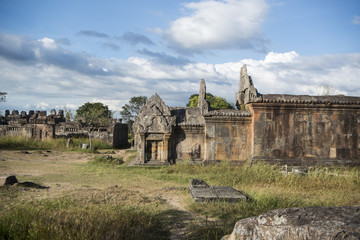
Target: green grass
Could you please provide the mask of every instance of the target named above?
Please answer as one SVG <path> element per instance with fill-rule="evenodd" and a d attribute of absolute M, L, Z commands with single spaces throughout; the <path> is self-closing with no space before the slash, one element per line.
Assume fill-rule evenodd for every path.
<path fill-rule="evenodd" d="M 202 222 L 194 223 L 192 228 L 188 234 L 188 239 L 219 239 L 225 234 L 230 233 L 237 220 L 244 218 L 259 215 L 273 209 L 295 207 L 320 206 L 332 206 L 353 205 L 360 204 L 360 170 L 358 167 L 350 168 L 341 167 L 335 168 L 328 168 L 318 167 L 309 170 L 308 174 L 304 176 L 291 174 L 286 175 L 279 170 L 274 166 L 260 163 L 254 164 L 250 167 L 246 165 L 234 166 L 224 163 L 206 166 L 186 164 L 181 164 L 164 167 L 139 168 L 127 168 L 117 169 L 118 173 L 129 179 L 144 178 L 157 180 L 161 182 L 168 183 L 179 186 L 187 187 L 191 178 L 199 178 L 205 180 L 211 185 L 228 185 L 240 190 L 249 197 L 249 201 L 234 203 L 219 202 L 215 203 L 194 203 L 191 199 L 186 201 L 186 208 L 190 211 L 200 215 L 207 219 L 215 219 L 215 222 Z M 178 192 L 179 196 L 183 193 Z"/>
<path fill-rule="evenodd" d="M 47 139 L 42 141 L 31 138 L 29 138 L 22 136 L 5 136 L 0 138 L 0 149 L 13 150 L 55 150 L 53 149 L 62 150 L 82 150 L 80 147 L 81 143 L 85 143 L 89 145 L 89 138 L 73 138 L 74 146 L 76 146 L 70 149 L 66 147 L 67 139 L 63 138 Z M 92 144 L 94 148 L 101 149 L 111 149 L 112 147 L 111 145 L 102 141 L 96 139 L 92 139 Z"/>
<path fill-rule="evenodd" d="M 20 181 L 34 181 L 43 185 L 52 184 L 48 194 L 45 190 L 34 190 L 24 191 L 15 188 L 0 188 L 0 227 L 0 239 L 50 239 L 57 235 L 59 239 L 104 239 L 108 236 L 120 239 L 169 239 L 169 232 L 174 223 L 187 224 L 188 228 L 182 239 L 218 239 L 231 232 L 234 225 L 239 219 L 259 215 L 273 209 L 294 207 L 360 205 L 360 167 L 339 167 L 333 168 L 315 167 L 309 170 L 307 175 L 285 175 L 277 167 L 259 163 L 254 164 L 250 167 L 247 165 L 235 166 L 225 163 L 204 166 L 184 163 L 170 166 L 144 167 L 127 167 L 127 163 L 136 156 L 136 151 L 128 151 L 124 156 L 125 164 L 114 164 L 104 155 L 95 154 L 88 164 L 76 165 L 57 165 L 57 171 L 53 170 L 55 165 L 43 163 L 22 162 L 21 172 L 32 167 L 39 175 L 23 177 Z M 226 185 L 231 186 L 249 196 L 249 200 L 237 203 L 216 202 L 194 203 L 187 190 L 191 178 L 199 178 L 214 186 Z M 176 198 L 185 209 L 199 218 L 186 223 L 183 213 L 169 204 L 169 198 Z M 55 196 L 55 183 L 61 186 L 70 186 L 66 192 Z M 16 162 L 5 161 L 1 166 L 15 169 L 19 166 Z"/>
<path fill-rule="evenodd" d="M 162 215 L 160 209 L 155 206 L 143 206 L 143 207 L 127 205 L 122 205 L 100 196 L 92 196 L 88 194 L 85 198 L 76 199 L 72 196 L 61 197 L 57 199 L 33 201 L 12 207 L 8 209 L 0 215 L 0 238 L 3 239 L 166 239 L 169 234 L 166 228 L 166 218 Z"/>
<path fill-rule="evenodd" d="M 90 163 L 95 164 L 103 164 L 120 165 L 124 163 L 124 162 L 122 158 L 115 158 L 110 155 L 96 155 L 98 156 L 94 156 Z"/>

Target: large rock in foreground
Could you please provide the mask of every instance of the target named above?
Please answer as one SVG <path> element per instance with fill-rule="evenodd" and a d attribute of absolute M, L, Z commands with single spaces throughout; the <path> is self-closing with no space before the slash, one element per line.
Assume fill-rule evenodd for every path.
<path fill-rule="evenodd" d="M 286 239 L 308 240 L 329 239 L 360 239 L 360 206 L 350 206 L 346 207 L 316 207 L 300 208 L 278 209 L 270 211 L 260 216 L 243 219 L 237 222 L 231 235 L 226 236 L 221 239 L 226 240 L 264 239 L 275 239 L 279 240 Z"/>

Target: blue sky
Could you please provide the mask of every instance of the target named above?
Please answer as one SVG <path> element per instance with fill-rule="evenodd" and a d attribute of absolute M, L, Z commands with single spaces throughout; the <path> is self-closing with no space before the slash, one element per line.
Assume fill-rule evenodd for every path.
<path fill-rule="evenodd" d="M 321 94 L 322 86 L 329 85 L 335 94 L 360 96 L 360 0 L 325 0 L 310 1 L 304 0 L 272 1 L 268 0 L 172 1 L 147 1 L 143 0 L 123 1 L 65 0 L 61 1 L 29 0 L 0 1 L 0 91 L 8 92 L 7 101 L 0 104 L 0 109 L 36 110 L 63 109 L 75 109 L 87 101 L 99 101 L 105 103 L 115 112 L 133 96 L 145 95 L 149 97 L 156 92 L 171 106 L 184 106 L 191 94 L 198 92 L 200 79 L 206 79 L 207 91 L 233 102 L 238 86 L 240 66 L 247 64 L 249 73 L 253 78 L 255 86 L 262 93 L 304 94 L 315 95 Z"/>

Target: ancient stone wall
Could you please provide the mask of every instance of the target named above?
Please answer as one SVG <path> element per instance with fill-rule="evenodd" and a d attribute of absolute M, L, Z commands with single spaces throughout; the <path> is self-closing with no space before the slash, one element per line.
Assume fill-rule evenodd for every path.
<path fill-rule="evenodd" d="M 234 161 L 246 161 L 250 155 L 251 151 L 251 116 L 244 112 L 243 116 L 205 116 L 206 125 L 205 132 L 206 155 L 205 157 L 206 161 L 217 161 L 221 160 Z"/>
<path fill-rule="evenodd" d="M 0 137 L 3 136 L 22 136 L 43 140 L 47 138 L 51 138 L 54 137 L 54 128 L 52 125 L 42 124 L 18 124 L 14 123 L 12 124 L 4 125 L 0 125 Z"/>
<path fill-rule="evenodd" d="M 24 110 L 19 114 L 18 110 L 13 110 L 10 115 L 10 110 L 5 110 L 5 121 L 0 126 L 0 136 L 23 136 L 43 140 L 47 138 L 62 137 L 70 138 L 71 137 L 88 137 L 87 129 L 77 122 L 70 122 L 66 121 L 62 110 L 59 110 L 58 114 L 54 109 L 50 111 L 50 115 L 47 115 L 46 111 L 29 111 L 28 115 Z M 128 140 L 128 126 L 124 124 L 115 121 L 97 129 L 93 132 L 93 136 L 95 139 L 99 139 L 108 143 L 117 148 L 125 148 L 129 147 Z"/>
<path fill-rule="evenodd" d="M 172 133 L 170 140 L 170 159 L 196 160 L 200 160 L 204 159 L 204 130 L 203 126 L 194 126 L 188 125 L 190 126 L 179 126 L 175 127 Z"/>
<path fill-rule="evenodd" d="M 260 94 L 254 86 L 251 76 L 248 76 L 245 64 L 241 69 L 239 90 L 236 94 L 236 104 L 239 110 L 213 110 L 206 99 L 206 88 L 205 81 L 201 79 L 199 93 L 199 102 L 196 108 L 181 107 L 169 108 L 157 94 L 151 97 L 141 110 L 135 121 L 135 145 L 138 151 L 138 162 L 143 164 L 157 160 L 164 162 L 172 162 L 189 159 L 195 161 L 232 161 L 243 162 L 247 160 L 299 165 L 333 164 L 360 165 L 360 97 L 332 96 L 284 95 L 277 94 L 265 95 Z"/>
<path fill-rule="evenodd" d="M 335 104 L 330 102 L 326 104 L 308 103 L 309 104 L 283 103 L 253 103 L 249 105 L 253 115 L 253 130 L 254 134 L 253 138 L 252 155 L 255 159 L 260 159 L 272 162 L 282 162 L 291 163 L 299 165 L 330 164 L 340 162 L 344 164 L 353 164 L 360 161 L 359 149 L 360 145 L 360 107 L 356 105 Z"/>
<path fill-rule="evenodd" d="M 117 148 L 129 148 L 130 146 L 129 142 L 128 141 L 128 126 L 127 124 L 115 123 L 114 127 L 112 128 L 114 129 L 112 138 L 113 136 L 112 142 L 114 147 Z"/>

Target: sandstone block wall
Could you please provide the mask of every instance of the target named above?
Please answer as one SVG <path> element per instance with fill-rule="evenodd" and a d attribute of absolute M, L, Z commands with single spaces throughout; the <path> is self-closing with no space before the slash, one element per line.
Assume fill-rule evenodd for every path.
<path fill-rule="evenodd" d="M 211 117 L 206 117 L 205 119 L 206 123 L 205 134 L 206 153 L 205 158 L 208 161 L 224 160 L 239 161 L 246 161 L 250 155 L 251 151 L 251 117 L 233 117 L 227 116 L 217 117 L 213 116 Z"/>
<path fill-rule="evenodd" d="M 185 159 L 198 160 L 204 158 L 204 130 L 203 126 L 179 126 L 174 128 L 173 132 L 170 139 L 170 159 Z"/>
<path fill-rule="evenodd" d="M 256 159 L 262 159 L 268 161 L 280 161 L 292 162 L 304 165 L 313 165 L 314 162 L 328 164 L 336 163 L 340 161 L 345 164 L 353 164 L 360 161 L 360 156 L 359 152 L 360 146 L 360 108 L 356 105 L 314 104 L 265 103 L 253 103 L 249 105 L 253 115 L 253 121 L 252 126 L 254 135 L 253 137 L 252 156 Z"/>

